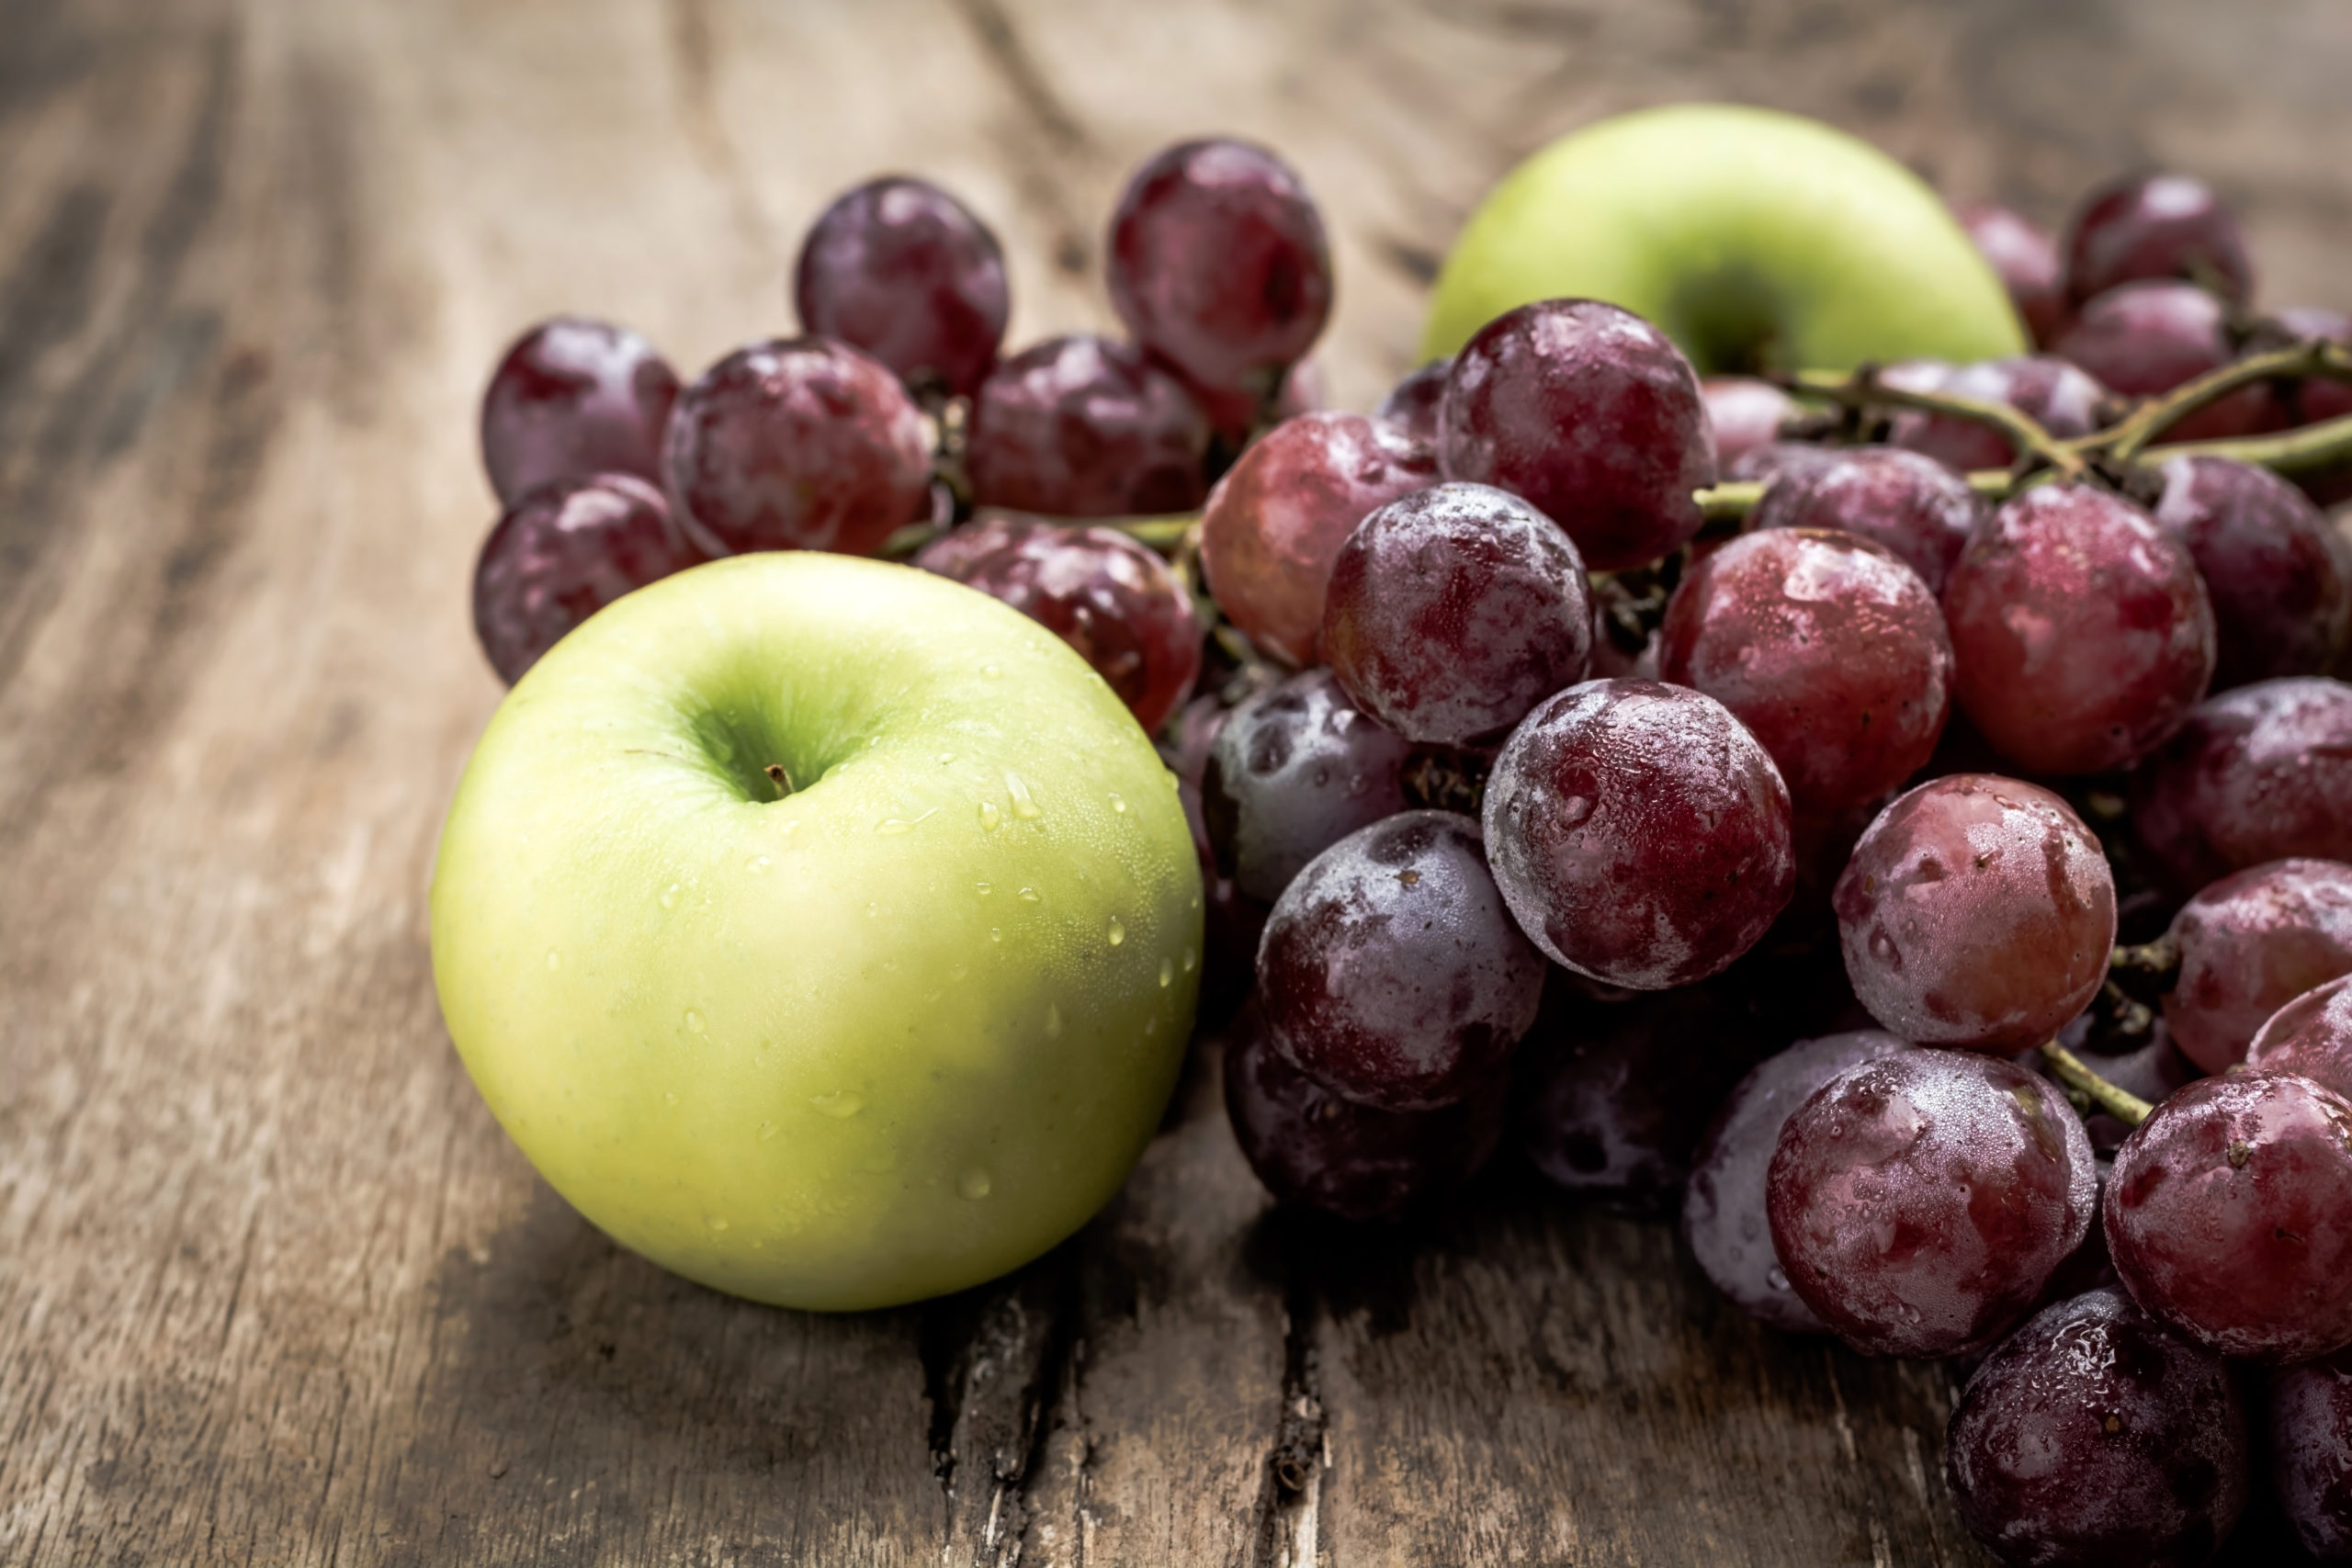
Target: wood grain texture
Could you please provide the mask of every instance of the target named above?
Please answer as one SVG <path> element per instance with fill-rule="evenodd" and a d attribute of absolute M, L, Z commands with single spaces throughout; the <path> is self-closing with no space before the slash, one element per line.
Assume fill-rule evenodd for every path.
<path fill-rule="evenodd" d="M 87 1563 L 1975 1563 L 1939 1481 L 1950 1377 L 1773 1338 L 1714 1303 L 1662 1229 L 1572 1211 L 1505 1177 L 1428 1231 L 1349 1234 L 1272 1214 L 1230 1145 L 1208 1063 L 1127 1190 L 1086 1234 L 1012 1280 L 945 1303 L 849 1319 L 770 1312 L 687 1286 L 608 1244 L 539 1185 L 475 1098 L 442 1032 L 430 987 L 423 897 L 441 809 L 498 692 L 470 642 L 465 585 L 492 507 L 471 446 L 478 382 L 512 333 L 559 308 L 608 314 L 648 330 L 689 373 L 737 342 L 788 326 L 781 279 L 800 227 L 837 188 L 879 169 L 921 169 L 972 199 L 1008 243 L 1020 339 L 1110 321 L 1095 271 L 1101 220 L 1125 170 L 1162 141 L 1211 129 L 1263 138 L 1300 164 L 1334 225 L 1343 294 L 1325 360 L 1339 401 L 1366 407 L 1411 358 L 1427 276 L 1476 194 L 1523 152 L 1605 112 L 1688 96 L 1736 96 L 1817 113 L 1873 137 L 1964 195 L 2000 195 L 2047 219 L 2089 177 L 2151 160 L 2204 170 L 2244 206 L 2272 299 L 2352 306 L 2351 15 L 2331 0 L 1874 3 L 1843 0 L 1079 5 L 1073 0 L 459 4 L 459 0 L 0 0 L 0 1562 Z"/>

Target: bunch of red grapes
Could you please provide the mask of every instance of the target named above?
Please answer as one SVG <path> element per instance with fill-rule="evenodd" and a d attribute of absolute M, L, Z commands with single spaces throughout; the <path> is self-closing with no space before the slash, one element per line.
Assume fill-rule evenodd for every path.
<path fill-rule="evenodd" d="M 1009 291 L 996 239 L 945 192 L 898 177 L 842 196 L 808 233 L 792 283 L 805 336 L 741 348 L 686 387 L 640 337 L 593 321 L 549 321 L 514 345 L 489 388 L 481 438 L 504 514 L 481 553 L 474 608 L 485 649 L 509 681 L 605 602 L 707 558 L 772 547 L 899 553 L 1018 607 L 1067 638 L 1125 699 L 1178 772 L 1212 895 L 1204 1019 L 1224 1035 L 1226 1101 L 1241 1151 L 1276 1198 L 1361 1222 L 1410 1213 L 1464 1185 L 1505 1145 L 1572 1194 L 1679 1221 L 1696 1261 L 1732 1300 L 1768 1324 L 1881 1354 L 1972 1360 L 1947 1459 L 1962 1517 L 2007 1563 L 2197 1563 L 2231 1534 L 2266 1457 L 2276 1502 L 2312 1553 L 2352 1562 L 2352 548 L 2319 511 L 2330 486 L 2217 456 L 2166 454 L 2055 476 L 1964 406 L 1825 407 L 1765 378 L 1702 382 L 1672 342 L 1637 316 L 1589 299 L 1530 303 L 1399 384 L 1373 416 L 1315 411 L 1306 360 L 1334 293 L 1324 226 L 1296 175 L 1259 147 L 1205 140 L 1152 158 L 1119 198 L 1106 250 L 1111 296 L 1130 337 L 1063 336 L 1001 359 Z M 2055 439 L 2086 436 L 2250 351 L 2352 333 L 2346 318 L 2311 310 L 2256 317 L 2239 226 L 2203 184 L 2160 175 L 2094 192 L 2059 244 L 2003 209 L 1962 214 L 2046 352 L 1990 364 L 1884 367 L 1879 386 L 2015 408 Z M 2352 413 L 2352 385 L 2312 377 L 2255 382 L 2191 412 L 2165 440 L 2256 435 Z M 1742 516 L 1701 504 L 1721 479 L 1768 481 Z M 1124 519 L 1199 511 L 1182 536 Z"/>

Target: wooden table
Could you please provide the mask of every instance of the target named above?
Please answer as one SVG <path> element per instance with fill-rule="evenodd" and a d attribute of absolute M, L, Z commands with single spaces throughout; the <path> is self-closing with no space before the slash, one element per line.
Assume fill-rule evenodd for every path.
<path fill-rule="evenodd" d="M 1269 1213 L 1202 1078 L 1110 1213 L 1017 1278 L 952 1301 L 856 1318 L 804 1316 L 721 1299 L 616 1250 L 540 1185 L 479 1103 L 442 1032 L 429 980 L 424 896 L 441 809 L 498 692 L 470 638 L 466 584 L 492 506 L 473 453 L 474 397 L 502 343 L 541 314 L 575 308 L 638 323 L 690 372 L 735 343 L 788 327 L 782 280 L 801 227 L 836 188 L 891 167 L 938 176 L 990 217 L 1012 252 L 1018 339 L 1110 321 L 1095 271 L 1101 221 L 1125 169 L 1179 134 L 1231 130 L 1276 144 L 1306 172 L 1337 232 L 1342 298 L 1325 360 L 1339 400 L 1361 408 L 1411 361 L 1425 280 L 1468 205 L 1519 154 L 1606 111 L 1690 96 L 1729 96 L 1816 112 L 1873 137 L 1961 193 L 2008 197 L 2047 220 L 2090 177 L 2154 158 L 2206 171 L 2244 204 L 2272 299 L 2352 306 L 2352 16 L 2335 0 L 2048 0 L 1304 4 L 523 0 L 0 0 L 0 1561 L 14 1563 L 1974 1563 L 1939 1464 L 1951 1375 L 1772 1337 L 1714 1300 L 1665 1229 L 1580 1212 L 1506 1180 L 1430 1232 L 1348 1235 Z"/>

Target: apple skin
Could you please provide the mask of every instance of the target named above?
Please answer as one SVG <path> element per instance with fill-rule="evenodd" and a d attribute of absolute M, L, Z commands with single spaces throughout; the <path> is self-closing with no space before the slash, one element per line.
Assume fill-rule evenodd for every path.
<path fill-rule="evenodd" d="M 2026 336 L 2002 284 L 1939 197 L 1905 167 L 1867 143 L 1812 119 L 1748 107 L 1691 103 L 1644 110 L 1605 120 L 1552 143 L 1510 173 L 1473 215 L 1441 272 L 1422 346 L 1424 359 L 1454 354 L 1487 321 L 1522 304 L 1547 298 L 1597 298 L 1640 314 L 1668 333 L 1702 376 L 1766 368 L 1847 370 L 1864 362 L 1925 357 L 1966 362 L 2027 353 Z"/>
<path fill-rule="evenodd" d="M 693 1280 L 763 1302 L 822 1310 L 879 1307 L 956 1291 L 1014 1269 L 1075 1231 L 1117 1190 L 1159 1123 L 1186 1048 L 1197 987 L 1203 918 L 1198 863 L 1172 775 L 1114 694 L 1058 637 L 984 594 L 910 568 L 801 551 L 752 554 L 698 567 L 625 596 L 565 637 L 514 686 L 473 752 L 442 834 L 431 897 L 434 973 L 449 1033 L 491 1110 L 541 1174 L 588 1219 L 622 1244 Z M 782 763 L 799 789 L 781 799 L 762 770 Z"/>

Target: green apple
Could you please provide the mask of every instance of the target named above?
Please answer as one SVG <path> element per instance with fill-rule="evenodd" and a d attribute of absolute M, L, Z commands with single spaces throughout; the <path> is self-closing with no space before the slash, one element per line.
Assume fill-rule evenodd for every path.
<path fill-rule="evenodd" d="M 1452 355 L 1489 320 L 1535 299 L 1567 297 L 1606 299 L 1648 319 L 1674 338 L 1702 374 L 1770 368 L 1845 370 L 1865 362 L 1931 357 L 1963 362 L 2027 353 L 2027 341 L 2003 285 L 1935 193 L 1902 165 L 1864 142 L 1814 120 L 1772 111 L 1724 105 L 1680 105 L 1623 115 L 1561 139 L 1517 166 L 1475 212 L 1442 270 L 1423 344 L 1427 357 Z"/>
<path fill-rule="evenodd" d="M 1173 779 L 1117 696 L 1059 637 L 982 593 L 907 568 L 814 553 L 763 553 L 701 566 L 628 595 L 566 637 L 510 693 L 471 757 L 441 838 L 431 898 L 434 973 L 451 1038 L 494 1115 L 554 1189 L 616 1240 L 695 1281 L 766 1302 L 819 1309 L 872 1308 L 951 1292 L 1012 1269 L 1076 1230 L 1116 1190 L 1158 1124 L 1187 1045 L 1204 919 L 1198 865 Z"/>

